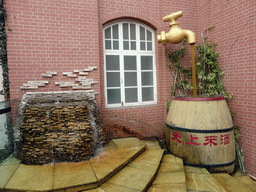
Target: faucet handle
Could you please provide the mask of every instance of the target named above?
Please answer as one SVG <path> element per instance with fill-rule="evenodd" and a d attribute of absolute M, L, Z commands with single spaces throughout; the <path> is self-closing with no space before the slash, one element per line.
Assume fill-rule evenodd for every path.
<path fill-rule="evenodd" d="M 177 19 L 183 16 L 183 12 L 181 11 L 177 12 L 171 14 L 164 17 L 163 16 L 163 21 L 166 22 L 170 21 L 169 27 L 170 26 L 171 28 L 171 26 L 176 24 L 179 25 L 179 22 L 176 22 L 176 18 Z"/>

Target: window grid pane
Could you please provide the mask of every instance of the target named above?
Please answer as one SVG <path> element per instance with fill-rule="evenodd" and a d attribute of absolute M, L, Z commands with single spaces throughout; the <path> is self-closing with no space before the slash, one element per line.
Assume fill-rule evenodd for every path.
<path fill-rule="evenodd" d="M 154 92 L 153 87 L 142 87 L 142 101 L 153 101 L 154 99 Z"/>
<path fill-rule="evenodd" d="M 107 87 L 120 87 L 120 72 L 107 72 Z"/>
<path fill-rule="evenodd" d="M 153 56 L 155 53 L 151 52 L 149 53 L 145 51 L 153 51 L 153 33 L 146 28 L 139 24 L 127 22 L 124 23 L 120 22 L 109 27 L 105 29 L 104 38 L 105 36 L 105 51 L 110 50 L 112 54 L 118 51 L 117 56 L 124 54 L 129 54 L 129 51 L 144 51 L 142 52 L 148 54 L 143 56 L 133 55 L 124 55 L 123 59 L 120 60 L 121 63 L 111 61 L 113 63 L 108 62 L 111 58 L 106 59 L 106 84 L 107 104 L 117 106 L 116 104 L 120 104 L 120 107 L 123 100 L 124 104 L 131 104 L 129 105 L 143 104 L 143 102 L 149 103 L 155 101 L 154 95 L 155 77 L 153 67 L 154 63 L 153 60 Z M 118 44 L 121 39 L 120 45 Z M 138 82 L 138 76 L 140 79 Z"/>
<path fill-rule="evenodd" d="M 118 33 L 118 25 L 114 25 L 112 28 L 113 33 L 113 37 L 111 38 L 116 39 L 120 38 L 117 36 L 119 36 Z"/>
<path fill-rule="evenodd" d="M 105 31 L 105 39 L 111 39 L 111 27 L 108 27 Z"/>
<path fill-rule="evenodd" d="M 130 24 L 130 39 L 132 40 L 136 40 L 136 33 L 135 28 L 136 30 L 135 25 L 136 24 Z"/>
<path fill-rule="evenodd" d="M 129 35 L 128 30 L 128 23 L 124 23 L 123 26 L 123 39 L 127 39 L 128 41 L 129 38 L 128 33 Z"/>
<path fill-rule="evenodd" d="M 121 103 L 121 90 L 119 89 L 108 89 L 107 92 L 108 104 L 116 104 Z"/>
<path fill-rule="evenodd" d="M 119 55 L 106 55 L 106 70 L 120 70 Z"/>
<path fill-rule="evenodd" d="M 137 88 L 126 88 L 125 91 L 125 102 L 127 103 L 138 102 L 138 93 Z"/>

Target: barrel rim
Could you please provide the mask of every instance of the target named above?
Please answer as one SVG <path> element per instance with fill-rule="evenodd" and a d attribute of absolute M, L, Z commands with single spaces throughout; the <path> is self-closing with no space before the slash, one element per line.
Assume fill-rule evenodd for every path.
<path fill-rule="evenodd" d="M 188 96 L 175 96 L 177 97 L 173 97 L 172 100 L 188 101 L 212 101 L 225 100 L 224 96 L 220 96 L 206 97 L 199 97 L 195 98 Z"/>
<path fill-rule="evenodd" d="M 166 127 L 173 130 L 186 132 L 199 133 L 222 133 L 229 132 L 234 130 L 234 126 L 230 127 L 231 128 L 215 129 L 206 129 L 202 130 L 196 129 L 186 128 L 174 126 L 167 123 L 166 122 Z"/>

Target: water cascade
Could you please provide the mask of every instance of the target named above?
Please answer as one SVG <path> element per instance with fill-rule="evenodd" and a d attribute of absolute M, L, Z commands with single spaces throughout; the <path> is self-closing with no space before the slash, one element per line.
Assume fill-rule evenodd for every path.
<path fill-rule="evenodd" d="M 94 94 L 87 91 L 67 91 L 63 92 L 48 92 L 26 93 L 23 97 L 19 107 L 17 126 L 15 127 L 16 149 L 16 154 L 22 159 L 22 163 L 27 164 L 42 164 L 54 162 L 77 162 L 86 160 L 95 155 L 96 150 L 105 143 L 101 117 L 98 107 L 94 98 Z"/>

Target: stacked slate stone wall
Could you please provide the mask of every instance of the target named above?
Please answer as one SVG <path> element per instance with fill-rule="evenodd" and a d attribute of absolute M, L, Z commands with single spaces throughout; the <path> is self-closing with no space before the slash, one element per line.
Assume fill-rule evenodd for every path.
<path fill-rule="evenodd" d="M 64 92 L 29 93 L 28 93 L 23 96 L 20 106 L 18 117 L 18 124 L 15 130 L 16 134 L 17 152 L 21 158 L 23 164 L 42 164 L 54 162 L 77 162 L 89 159 L 89 158 L 95 154 L 96 149 L 104 144 L 104 135 L 102 127 L 102 122 L 100 112 L 93 95 L 89 92 L 83 91 L 78 91 L 76 92 L 70 91 Z"/>

